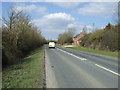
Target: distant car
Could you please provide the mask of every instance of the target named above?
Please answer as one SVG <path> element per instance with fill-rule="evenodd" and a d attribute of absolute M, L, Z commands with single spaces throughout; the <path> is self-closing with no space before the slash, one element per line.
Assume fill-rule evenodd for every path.
<path fill-rule="evenodd" d="M 49 42 L 49 48 L 55 48 L 55 42 Z"/>

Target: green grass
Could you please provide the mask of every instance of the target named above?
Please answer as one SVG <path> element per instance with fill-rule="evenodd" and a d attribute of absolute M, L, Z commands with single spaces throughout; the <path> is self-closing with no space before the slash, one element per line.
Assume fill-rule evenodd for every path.
<path fill-rule="evenodd" d="M 64 45 L 58 44 L 55 45 L 58 46 L 62 46 Z"/>
<path fill-rule="evenodd" d="M 67 47 L 69 48 L 82 51 L 93 53 L 104 55 L 108 56 L 117 57 L 118 57 L 118 52 L 114 52 L 102 50 L 97 50 L 89 48 L 87 48 L 78 46 L 76 47 Z"/>
<path fill-rule="evenodd" d="M 43 73 L 44 57 L 44 51 L 43 47 L 41 48 L 40 48 L 34 51 L 27 57 L 23 59 L 23 61 L 15 65 L 13 65 L 9 67 L 6 68 L 3 72 L 3 88 L 42 88 L 43 77 Z"/>

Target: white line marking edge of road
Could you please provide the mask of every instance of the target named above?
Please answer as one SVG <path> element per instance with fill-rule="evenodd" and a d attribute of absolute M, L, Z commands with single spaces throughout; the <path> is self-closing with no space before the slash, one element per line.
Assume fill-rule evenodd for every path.
<path fill-rule="evenodd" d="M 85 58 L 81 58 L 73 54 L 68 52 L 61 49 L 57 48 L 59 50 L 70 55 L 75 57 L 83 61 L 88 60 Z"/>
<path fill-rule="evenodd" d="M 113 71 L 102 66 L 97 64 L 94 65 L 105 70 L 114 74 L 118 76 L 120 76 L 120 74 Z"/>
<path fill-rule="evenodd" d="M 107 71 L 112 73 L 118 76 L 120 76 L 120 74 L 113 71 L 102 66 L 97 64 L 93 64 L 96 66 Z M 82 58 L 81 58 L 75 55 L 61 49 L 57 48 L 59 50 L 70 55 L 75 57 L 83 61 L 86 60 L 88 59 Z"/>

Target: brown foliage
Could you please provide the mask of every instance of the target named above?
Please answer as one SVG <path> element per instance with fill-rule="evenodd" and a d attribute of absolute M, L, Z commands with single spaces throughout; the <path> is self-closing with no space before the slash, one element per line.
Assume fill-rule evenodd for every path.
<path fill-rule="evenodd" d="M 96 49 L 100 49 L 114 51 L 119 50 L 120 48 L 119 49 L 120 46 L 118 42 L 118 25 L 114 26 L 110 24 L 109 24 L 104 28 L 106 29 L 97 30 L 96 32 L 90 33 L 86 35 L 85 36 L 82 40 L 82 46 L 90 47 L 91 48 Z"/>
<path fill-rule="evenodd" d="M 32 50 L 43 45 L 46 40 L 45 41 L 45 37 L 44 39 L 41 34 L 36 27 L 33 26 L 31 22 L 30 24 L 30 17 L 26 14 L 22 12 L 15 12 L 15 11 L 11 9 L 11 10 L 8 16 L 9 16 L 8 20 L 7 21 L 4 17 L 4 24 L 2 28 L 2 52 L 3 50 L 2 57 L 3 65 L 6 65 L 18 62 L 20 59 L 26 55 Z"/>

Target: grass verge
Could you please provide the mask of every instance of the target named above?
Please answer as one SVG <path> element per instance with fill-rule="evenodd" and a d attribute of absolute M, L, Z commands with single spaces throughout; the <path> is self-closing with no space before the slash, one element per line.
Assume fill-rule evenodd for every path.
<path fill-rule="evenodd" d="M 44 51 L 43 47 L 41 48 L 39 48 L 31 53 L 28 57 L 24 58 L 21 62 L 15 65 L 13 65 L 11 66 L 6 68 L 3 72 L 3 83 L 2 81 L 3 88 L 42 88 L 43 77 L 43 73 L 44 69 L 43 71 L 44 59 Z"/>
<path fill-rule="evenodd" d="M 98 54 L 109 56 L 116 57 L 118 57 L 118 52 L 114 52 L 102 50 L 97 50 L 89 48 L 77 46 L 78 47 L 67 47 L 69 48 L 82 51 L 93 53 Z"/>
<path fill-rule="evenodd" d="M 55 45 L 58 46 L 62 46 L 64 45 L 58 44 Z"/>

